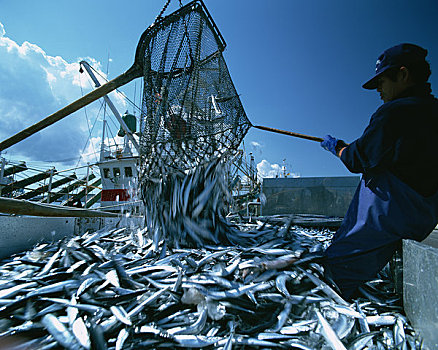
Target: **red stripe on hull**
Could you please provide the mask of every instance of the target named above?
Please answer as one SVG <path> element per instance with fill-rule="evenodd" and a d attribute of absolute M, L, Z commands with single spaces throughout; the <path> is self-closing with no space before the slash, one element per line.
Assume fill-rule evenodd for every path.
<path fill-rule="evenodd" d="M 109 190 L 102 190 L 101 195 L 101 201 L 128 201 L 130 198 L 129 194 L 127 189 L 113 189 Z"/>

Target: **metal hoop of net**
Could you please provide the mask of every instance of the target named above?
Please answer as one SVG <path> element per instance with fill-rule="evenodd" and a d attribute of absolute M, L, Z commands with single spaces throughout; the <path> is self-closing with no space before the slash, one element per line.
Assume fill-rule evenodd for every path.
<path fill-rule="evenodd" d="M 214 158 L 221 158 L 235 151 L 251 126 L 232 81 L 222 54 L 225 47 L 225 43 L 202 1 L 193 1 L 170 15 L 159 20 L 146 32 L 139 45 L 138 52 L 144 53 L 143 61 L 144 89 L 143 93 L 140 146 L 142 176 L 149 177 L 157 174 L 162 164 L 172 167 L 176 170 L 191 169 Z"/>

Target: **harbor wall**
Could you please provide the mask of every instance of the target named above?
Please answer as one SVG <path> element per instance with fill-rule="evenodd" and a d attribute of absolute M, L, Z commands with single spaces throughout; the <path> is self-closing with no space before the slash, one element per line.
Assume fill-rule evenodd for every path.
<path fill-rule="evenodd" d="M 331 216 L 343 217 L 346 212 L 360 180 L 360 176 L 345 176 L 343 177 L 311 177 L 289 178 L 264 178 L 262 184 L 262 191 L 266 197 L 266 201 L 262 208 L 262 215 L 293 214 L 313 214 Z"/>
<path fill-rule="evenodd" d="M 438 349 L 438 272 L 438 230 L 434 230 L 431 235 L 422 242 L 418 242 L 410 240 L 403 240 L 403 288 L 404 308 L 407 316 L 414 328 L 419 333 L 423 340 L 423 348 L 427 350 Z"/>
<path fill-rule="evenodd" d="M 118 226 L 123 227 L 131 225 L 142 225 L 144 219 L 135 217 L 108 217 L 90 218 L 68 217 L 51 217 L 17 216 L 0 216 L 0 259 L 7 258 L 14 254 L 30 249 L 37 244 L 42 242 L 49 243 L 55 242 L 65 237 L 72 236 L 76 234 L 82 234 L 88 231 L 95 231 L 103 228 L 107 226 L 113 227 Z"/>

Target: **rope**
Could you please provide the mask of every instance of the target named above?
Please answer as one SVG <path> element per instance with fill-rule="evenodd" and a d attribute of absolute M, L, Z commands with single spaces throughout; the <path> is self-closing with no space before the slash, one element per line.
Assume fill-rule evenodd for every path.
<path fill-rule="evenodd" d="M 120 203 L 115 205 L 101 206 L 95 209 L 94 208 L 90 210 L 101 210 L 111 208 L 123 206 L 126 206 L 138 203 L 142 203 L 142 200 L 134 200 L 136 201 L 132 201 L 125 203 Z"/>
<path fill-rule="evenodd" d="M 84 106 L 84 110 L 87 123 L 88 131 L 89 133 L 88 138 L 83 151 L 85 150 L 86 146 L 90 140 L 91 147 L 95 155 L 97 153 L 94 147 L 94 145 L 91 141 L 92 136 L 92 132 L 96 123 L 97 119 L 97 117 L 93 125 L 90 130 L 90 123 L 87 111 L 86 106 Z M 80 83 L 81 95 L 84 96 L 82 85 Z M 77 166 L 79 164 L 79 160 L 78 162 Z M 97 163 L 97 159 L 96 157 L 96 161 Z"/>

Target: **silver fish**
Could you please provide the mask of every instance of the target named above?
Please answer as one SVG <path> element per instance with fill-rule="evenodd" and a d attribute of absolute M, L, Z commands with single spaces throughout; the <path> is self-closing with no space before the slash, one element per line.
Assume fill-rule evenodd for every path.
<path fill-rule="evenodd" d="M 119 333 L 117 337 L 115 348 L 115 350 L 119 350 L 123 349 L 123 346 L 129 336 L 129 333 L 124 327 Z"/>
<path fill-rule="evenodd" d="M 24 283 L 17 285 L 13 287 L 2 290 L 0 290 L 0 299 L 4 299 L 12 297 L 24 290 L 28 289 L 29 288 L 36 287 L 38 284 L 35 282 L 27 282 L 29 283 Z"/>
<path fill-rule="evenodd" d="M 86 349 L 90 349 L 91 345 L 90 338 L 88 332 L 87 326 L 86 326 L 84 321 L 81 317 L 77 317 L 79 318 L 76 318 L 71 327 L 72 331 L 73 334 L 81 346 L 85 348 Z"/>
<path fill-rule="evenodd" d="M 60 249 L 54 254 L 53 254 L 47 263 L 44 267 L 36 276 L 38 277 L 42 276 L 48 272 L 52 267 L 55 262 L 58 258 L 62 251 L 62 249 Z"/>
<path fill-rule="evenodd" d="M 318 310 L 314 310 L 317 317 L 320 327 L 320 331 L 326 340 L 327 344 L 334 350 L 347 350 L 343 343 L 341 341 L 333 329 L 327 321 Z"/>
<path fill-rule="evenodd" d="M 277 317 L 277 324 L 270 330 L 268 331 L 276 332 L 280 331 L 282 329 L 288 318 L 292 308 L 292 303 L 289 301 L 287 301 L 284 306 L 284 308 L 279 314 Z"/>
<path fill-rule="evenodd" d="M 172 328 L 167 330 L 167 333 L 171 335 L 175 335 L 180 334 L 178 335 L 187 334 L 198 335 L 202 330 L 205 326 L 208 312 L 207 311 L 207 306 L 205 303 L 200 311 L 198 319 L 191 325 L 187 327 L 180 327 Z"/>
<path fill-rule="evenodd" d="M 55 316 L 51 314 L 47 314 L 42 318 L 41 322 L 48 331 L 56 340 L 59 344 L 66 348 L 76 350 L 82 347 L 78 344 L 73 336 L 61 322 Z"/>
<path fill-rule="evenodd" d="M 110 307 L 110 310 L 117 319 L 121 322 L 129 326 L 133 325 L 131 320 L 127 312 L 125 311 L 123 307 L 114 305 Z"/>

